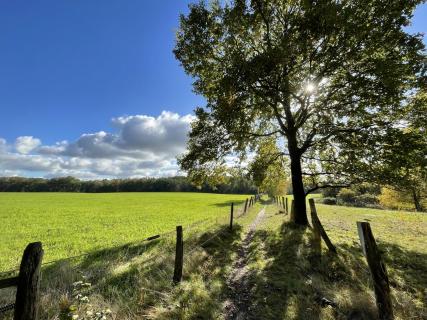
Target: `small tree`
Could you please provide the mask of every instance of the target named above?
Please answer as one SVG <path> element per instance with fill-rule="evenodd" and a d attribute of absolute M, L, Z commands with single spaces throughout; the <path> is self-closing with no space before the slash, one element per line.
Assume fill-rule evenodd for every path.
<path fill-rule="evenodd" d="M 408 195 L 412 201 L 416 210 L 421 211 L 425 210 L 423 203 L 427 196 L 427 90 L 425 86 L 423 90 L 419 91 L 407 106 L 405 114 L 403 128 L 399 127 L 389 131 L 387 138 L 387 146 L 375 155 L 375 170 L 378 175 L 377 180 L 382 182 L 400 193 Z"/>
<path fill-rule="evenodd" d="M 287 159 L 281 155 L 274 139 L 270 138 L 263 139 L 257 147 L 255 158 L 251 162 L 249 166 L 249 173 L 253 181 L 258 187 L 260 192 L 266 192 L 271 196 L 281 195 L 285 194 L 289 186 L 287 170 Z"/>
<path fill-rule="evenodd" d="M 209 6 L 202 2 L 191 5 L 189 14 L 181 17 L 175 53 L 187 73 L 195 79 L 194 90 L 206 98 L 207 107 L 195 109 L 197 120 L 193 123 L 188 146 L 190 151 L 178 160 L 182 169 L 188 171 L 190 176 L 210 178 L 216 168 L 225 165 L 225 157 L 230 154 L 244 155 L 266 137 L 274 138 L 281 147 L 280 155 L 289 157 L 297 224 L 307 225 L 305 195 L 310 192 L 333 185 L 346 185 L 356 180 L 361 181 L 368 176 L 370 157 L 386 143 L 387 130 L 400 122 L 409 96 L 417 91 L 424 76 L 422 51 L 424 47 L 420 35 L 410 35 L 402 28 L 409 24 L 414 9 L 422 0 L 358 0 L 332 1 L 235 0 L 224 4 L 216 0 Z M 311 186 L 305 189 L 304 181 Z"/>

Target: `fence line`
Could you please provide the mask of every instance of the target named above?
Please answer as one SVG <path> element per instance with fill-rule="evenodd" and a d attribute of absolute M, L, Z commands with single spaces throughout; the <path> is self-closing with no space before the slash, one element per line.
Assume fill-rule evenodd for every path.
<path fill-rule="evenodd" d="M 18 277 L 0 280 L 0 288 L 17 286 L 16 302 L 5 305 L 0 307 L 0 314 L 15 309 L 14 320 L 37 320 L 38 296 L 38 283 L 40 279 L 41 266 L 52 264 L 94 254 L 93 252 L 41 263 L 43 252 L 41 248 L 41 243 L 33 243 L 27 246 L 21 261 Z M 388 280 L 384 265 L 378 253 L 373 236 L 368 223 L 364 222 L 358 222 L 359 234 L 364 253 L 367 258 L 369 267 L 372 274 L 379 311 L 383 319 L 391 319 L 393 316 L 391 303 L 389 296 Z M 176 284 L 180 282 L 183 272 L 184 260 L 188 261 L 196 250 L 202 250 L 203 246 L 230 229 L 225 227 L 218 230 L 211 236 L 202 242 L 197 242 L 188 252 L 184 252 L 183 247 L 184 232 L 193 230 L 204 223 L 213 223 L 211 227 L 222 225 L 228 226 L 228 218 L 218 222 L 218 218 L 223 219 L 229 216 L 224 214 L 224 216 L 205 219 L 194 222 L 185 227 L 178 226 L 176 230 L 177 237 L 175 257 L 175 266 L 173 280 Z M 323 237 L 328 247 L 333 246 L 322 227 L 316 211 L 314 201 L 310 199 L 310 206 L 313 220 L 313 227 L 318 235 Z M 236 220 L 244 215 L 255 205 L 256 199 L 251 198 L 246 200 L 245 204 L 238 207 Z M 163 239 L 176 231 L 172 231 L 151 236 L 139 241 L 127 243 L 122 246 L 152 241 L 158 239 Z M 326 303 L 337 309 L 336 303 L 323 297 L 320 290 L 311 284 L 312 288 L 321 299 L 319 303 Z M 310 280 L 312 279 L 301 266 L 290 260 L 291 264 L 295 266 L 302 276 Z M 140 289 L 163 296 L 168 297 L 168 293 L 144 287 Z M 275 203 L 286 210 L 286 202 L 279 198 Z M 0 274 L 12 274 L 18 270 L 8 270 Z M 166 257 L 166 255 L 159 253 L 153 257 Z M 378 283 L 387 285 L 380 288 Z M 233 219 L 231 210 L 231 224 Z"/>
<path fill-rule="evenodd" d="M 141 240 L 138 240 L 125 243 L 118 245 L 121 246 L 132 245 L 147 242 L 175 234 L 175 230 L 171 230 L 166 232 L 147 237 Z M 67 257 L 62 258 L 49 261 L 42 263 L 42 266 L 45 266 L 51 264 L 74 259 L 94 254 L 96 252 L 85 252 L 78 255 Z M 191 223 L 187 225 L 182 225 L 186 230 L 190 230 L 195 227 L 200 225 L 205 222 L 212 221 L 218 219 L 218 215 L 214 217 L 201 219 Z M 16 268 L 4 271 L 0 271 L 0 279 L 4 277 L 1 276 L 9 276 L 15 274 L 19 272 L 19 268 L 17 266 Z M 224 213 L 224 219 L 228 214 L 229 213 Z M 109 247 L 100 249 L 101 250 L 111 248 Z M 238 206 L 241 207 L 242 205 Z M 111 247 L 112 248 L 116 247 Z"/>

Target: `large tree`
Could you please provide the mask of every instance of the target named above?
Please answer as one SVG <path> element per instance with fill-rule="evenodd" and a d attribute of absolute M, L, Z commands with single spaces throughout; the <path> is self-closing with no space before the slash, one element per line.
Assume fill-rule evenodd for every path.
<path fill-rule="evenodd" d="M 423 46 L 421 36 L 408 34 L 404 29 L 410 22 L 413 10 L 422 0 L 337 0 L 333 1 L 293 0 L 236 0 L 232 2 L 215 1 L 208 5 L 203 2 L 191 5 L 189 14 L 181 17 L 175 53 L 187 73 L 194 78 L 194 90 L 206 98 L 208 105 L 195 109 L 197 119 L 193 124 L 188 146 L 189 150 L 179 161 L 182 168 L 192 176 L 200 172 L 207 176 L 225 163 L 225 156 L 232 154 L 244 155 L 266 137 L 274 138 L 281 149 L 279 155 L 289 157 L 292 184 L 296 211 L 295 222 L 303 225 L 307 224 L 305 195 L 313 190 L 331 185 L 344 185 L 359 178 L 351 163 L 369 162 L 369 153 L 374 154 L 375 148 L 380 148 L 389 127 L 393 128 L 400 120 L 407 101 L 423 82 Z M 304 186 L 304 175 L 310 179 L 310 189 Z"/>

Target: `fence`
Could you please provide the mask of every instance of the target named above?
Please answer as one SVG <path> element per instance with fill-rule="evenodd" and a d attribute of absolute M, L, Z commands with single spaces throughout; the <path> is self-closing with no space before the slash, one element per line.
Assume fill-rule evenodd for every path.
<path fill-rule="evenodd" d="M 247 199 L 242 206 L 236 206 L 231 202 L 230 212 L 222 216 L 197 221 L 187 226 L 177 226 L 175 231 L 154 235 L 137 242 L 128 244 L 120 247 L 124 250 L 132 251 L 132 258 L 144 253 L 148 255 L 143 262 L 159 261 L 158 265 L 162 265 L 167 260 L 173 259 L 173 271 L 168 275 L 162 274 L 163 280 L 169 277 L 168 283 L 179 284 L 185 272 L 185 263 L 191 259 L 192 254 L 227 230 L 232 231 L 235 220 L 246 215 L 260 197 L 254 196 Z M 48 267 L 54 265 L 85 258 L 92 257 L 97 253 L 86 253 L 62 259 L 42 263 L 43 253 L 42 243 L 36 242 L 28 245 L 24 251 L 19 269 L 4 272 L 0 272 L 0 289 L 16 288 L 15 301 L 4 305 L 0 307 L 0 314 L 13 311 L 13 320 L 38 320 L 40 305 L 40 284 L 43 271 L 45 277 L 50 277 Z M 164 240 L 163 246 L 156 256 L 150 255 L 150 244 Z M 205 239 L 198 241 L 201 233 L 222 225 L 227 226 L 214 232 Z M 164 292 L 148 288 L 143 289 L 156 295 L 166 295 Z M 184 242 L 192 243 L 194 245 L 184 251 Z M 2 275 L 8 277 L 1 279 Z M 170 270 L 164 267 L 165 271 Z M 106 249 L 106 253 L 111 252 Z M 85 259 L 82 264 L 85 265 Z M 138 247 L 143 244 L 142 248 Z M 159 270 L 159 274 L 163 271 Z"/>
<path fill-rule="evenodd" d="M 384 320 L 390 320 L 394 318 L 388 276 L 386 268 L 379 251 L 369 223 L 367 222 L 357 222 L 357 229 L 362 250 L 367 262 L 373 283 L 379 319 Z M 309 199 L 310 210 L 313 235 L 313 246 L 317 259 L 321 259 L 321 240 L 323 239 L 329 251 L 334 254 L 337 254 L 337 250 L 331 241 L 318 217 L 314 199 Z M 289 213 L 288 198 L 276 196 L 273 199 L 280 212 L 290 215 L 290 219 L 292 222 L 295 215 L 293 200 L 291 200 L 290 211 Z"/>

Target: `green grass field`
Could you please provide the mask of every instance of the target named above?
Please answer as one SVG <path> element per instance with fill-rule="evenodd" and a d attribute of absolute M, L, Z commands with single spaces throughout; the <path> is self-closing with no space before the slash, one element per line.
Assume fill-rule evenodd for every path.
<path fill-rule="evenodd" d="M 312 319 L 319 320 L 348 319 L 351 314 L 362 319 L 375 319 L 376 308 L 371 277 L 358 240 L 356 221 L 369 221 L 388 271 L 396 320 L 426 319 L 427 255 L 427 215 L 420 213 L 359 208 L 316 204 L 319 217 L 338 251 L 337 255 L 329 253 L 323 242 L 321 260 L 314 258 L 312 248 L 312 229 L 294 226 L 283 212 L 266 197 L 255 205 L 249 212 L 236 220 L 233 232 L 228 229 L 229 202 L 243 202 L 246 196 L 182 193 L 91 194 L 0 194 L 1 233 L 7 235 L 0 249 L 3 257 L 10 257 L 8 266 L 18 259 L 26 242 L 40 239 L 45 243 L 46 261 L 84 251 L 92 254 L 81 258 L 57 262 L 43 267 L 41 289 L 41 319 L 58 319 L 59 313 L 73 303 L 72 284 L 84 275 L 93 285 L 88 294 L 92 306 L 97 310 L 110 308 L 114 316 L 106 319 L 224 319 L 224 307 L 230 295 L 230 288 L 226 281 L 231 273 L 250 226 L 261 209 L 265 208 L 266 214 L 256 229 L 248 249 L 247 264 L 251 299 L 251 316 L 255 319 Z M 184 271 L 182 284 L 175 286 L 171 284 L 174 264 L 175 246 L 174 234 L 150 242 L 125 244 L 156 233 L 173 230 L 176 224 L 186 225 L 207 217 L 219 217 L 196 226 L 184 227 Z M 0 293 L 0 306 L 14 300 L 14 289 L 7 289 Z M 336 308 L 322 306 L 317 302 L 320 296 L 329 299 L 337 304 Z M 7 244 L 8 241 L 16 247 L 12 251 Z"/>
<path fill-rule="evenodd" d="M 186 225 L 201 219 L 228 214 L 230 202 L 241 202 L 248 196 L 240 195 L 229 195 L 194 193 L 120 193 L 98 194 L 64 193 L 0 193 L 0 232 L 1 236 L 0 251 L 0 271 L 7 269 L 15 268 L 19 263 L 24 248 L 29 242 L 42 241 L 45 249 L 44 261 L 49 261 L 139 240 L 155 234 L 173 231 L 176 225 Z"/>

